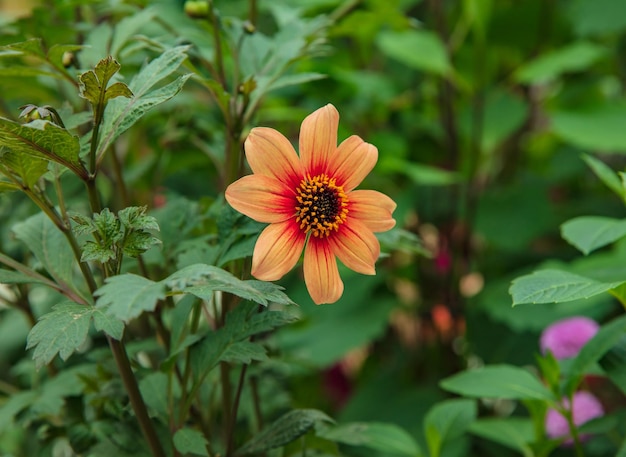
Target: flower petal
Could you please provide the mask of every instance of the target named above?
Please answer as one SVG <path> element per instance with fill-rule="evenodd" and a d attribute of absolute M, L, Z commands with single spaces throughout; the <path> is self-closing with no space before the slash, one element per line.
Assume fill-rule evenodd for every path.
<path fill-rule="evenodd" d="M 292 145 L 286 137 L 274 129 L 262 127 L 258 127 L 251 130 L 245 142 L 245 150 L 247 160 L 252 170 L 255 174 L 273 177 L 283 182 L 287 183 L 289 187 L 294 188 L 299 184 L 303 176 L 303 169 L 299 159 Z"/>
<path fill-rule="evenodd" d="M 349 192 L 360 184 L 373 168 L 377 162 L 378 156 L 378 151 L 376 147 L 363 141 L 359 136 L 353 135 L 348 138 L 341 143 L 334 154 L 330 157 L 329 170 L 329 176 L 336 178 L 338 184 L 342 186 L 345 192 Z"/>
<path fill-rule="evenodd" d="M 344 265 L 353 270 L 360 273 L 370 275 L 375 275 L 375 270 L 374 265 L 380 253 L 380 246 L 378 241 L 372 232 L 362 223 L 358 220 L 354 219 L 350 219 L 341 225 L 338 232 L 333 232 L 328 238 L 332 251 L 341 261 Z"/>
<path fill-rule="evenodd" d="M 301 161 L 304 167 L 304 171 L 312 176 L 318 175 L 327 171 L 327 166 L 330 155 L 337 149 L 337 132 L 339 120 L 339 114 L 333 104 L 329 104 L 315 111 L 304 119 L 301 126 L 299 141 L 299 148 Z"/>
<path fill-rule="evenodd" d="M 337 301 L 341 296 L 343 292 L 344 286 L 339 274 L 336 260 L 326 239 L 322 239 L 310 237 L 304 252 L 304 263 L 303 267 L 305 283 L 311 297 L 316 304 L 333 303 Z"/>
<path fill-rule="evenodd" d="M 348 198 L 349 198 L 348 213 L 349 217 L 357 219 L 373 232 L 384 232 L 394 227 L 396 222 L 392 217 L 392 213 L 396 207 L 396 203 L 386 195 L 376 191 L 370 190 L 357 190 L 349 193 Z"/>
<path fill-rule="evenodd" d="M 305 242 L 306 236 L 292 219 L 281 223 L 271 224 L 263 230 L 256 243 L 253 254 L 251 273 L 257 279 L 268 281 L 278 280 L 294 267 L 299 259 Z"/>
<path fill-rule="evenodd" d="M 271 177 L 260 175 L 249 175 L 241 178 L 227 187 L 225 194 L 226 200 L 234 209 L 259 222 L 268 223 L 275 223 L 285 221 L 294 215 L 296 203 L 294 191 L 287 188 L 286 185 Z"/>

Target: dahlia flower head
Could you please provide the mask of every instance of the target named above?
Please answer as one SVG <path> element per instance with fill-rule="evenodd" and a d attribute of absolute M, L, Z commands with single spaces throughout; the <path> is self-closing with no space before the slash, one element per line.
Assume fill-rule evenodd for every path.
<path fill-rule="evenodd" d="M 590 420 L 604 415 L 604 410 L 602 404 L 594 395 L 587 391 L 579 391 L 573 394 L 571 410 L 573 421 L 576 427 L 579 427 Z M 567 437 L 563 444 L 569 445 L 573 442 L 568 424 L 566 418 L 559 412 L 553 409 L 549 409 L 546 414 L 545 421 L 545 430 L 548 437 L 552 439 L 557 439 Z M 568 399 L 564 398 L 561 403 L 566 409 L 570 409 L 570 404 Z M 583 440 L 588 439 L 590 435 L 581 435 L 579 439 Z"/>
<path fill-rule="evenodd" d="M 259 127 L 252 129 L 244 144 L 246 157 L 253 174 L 245 176 L 228 186 L 225 193 L 226 200 L 236 210 L 259 222 L 270 224 L 261 233 L 254 247 L 251 274 L 258 279 L 268 281 L 278 280 L 295 266 L 303 252 L 303 268 L 305 284 L 315 304 L 333 303 L 341 297 L 344 287 L 338 272 L 337 258 L 347 267 L 357 272 L 368 275 L 375 275 L 375 263 L 380 253 L 380 245 L 373 232 L 385 232 L 395 225 L 392 214 L 396 207 L 395 202 L 382 193 L 371 190 L 355 190 L 376 164 L 378 156 L 377 148 L 353 134 L 337 146 L 339 114 L 333 105 L 328 104 L 306 117 L 301 124 L 298 155 L 289 140 L 279 132 L 271 128 Z"/>
<path fill-rule="evenodd" d="M 540 337 L 540 345 L 542 353 L 552 352 L 555 358 L 559 360 L 575 357 L 586 343 L 595 336 L 599 329 L 599 325 L 593 320 L 589 318 L 581 316 L 575 316 L 557 321 L 545 328 Z"/>

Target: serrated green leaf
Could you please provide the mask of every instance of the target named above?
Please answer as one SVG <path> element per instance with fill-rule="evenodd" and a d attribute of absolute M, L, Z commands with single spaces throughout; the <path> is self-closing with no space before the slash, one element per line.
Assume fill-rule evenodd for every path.
<path fill-rule="evenodd" d="M 94 294 L 97 298 L 96 307 L 108 307 L 107 313 L 112 315 L 125 322 L 128 322 L 145 311 L 153 311 L 158 301 L 165 298 L 165 287 L 163 283 L 159 282 L 155 282 L 138 275 L 128 273 L 108 278 L 105 285 L 99 288 Z"/>
<path fill-rule="evenodd" d="M 626 236 L 626 219 L 616 219 L 607 217 L 593 216 L 584 216 L 572 219 L 561 225 L 561 234 L 564 239 L 577 248 L 585 255 L 599 248 L 612 243 Z"/>
<path fill-rule="evenodd" d="M 150 92 L 153 86 L 177 70 L 186 58 L 186 52 L 190 46 L 178 46 L 167 50 L 159 57 L 155 59 L 138 73 L 128 85 L 134 96 L 128 100 L 117 99 L 112 101 L 106 114 L 102 129 L 102 137 L 98 148 L 99 154 L 106 150 L 112 142 L 135 123 L 150 109 L 170 99 L 179 92 L 186 81 L 192 75 L 185 75 L 158 89 Z"/>
<path fill-rule="evenodd" d="M 474 434 L 483 438 L 496 442 L 509 448 L 520 452 L 525 457 L 533 457 L 535 455 L 530 444 L 535 440 L 534 428 L 531 420 L 526 418 L 508 417 L 510 418 L 486 418 L 475 421 L 469 426 L 469 431 Z"/>
<path fill-rule="evenodd" d="M 123 250 L 124 254 L 134 258 L 144 253 L 153 246 L 161 243 L 161 241 L 150 234 L 145 232 L 136 232 L 134 231 L 127 235 L 124 241 Z"/>
<path fill-rule="evenodd" d="M 75 213 L 71 213 L 70 216 L 71 220 L 76 223 L 72 227 L 72 229 L 77 236 L 87 235 L 92 233 L 97 230 L 97 228 L 91 219 L 87 217 L 80 214 Z"/>
<path fill-rule="evenodd" d="M 595 174 L 606 186 L 614 192 L 622 199 L 626 199 L 626 191 L 620 180 L 614 171 L 603 162 L 588 154 L 583 154 L 581 158 L 585 161 Z"/>
<path fill-rule="evenodd" d="M 318 423 L 328 422 L 332 422 L 331 418 L 321 411 L 310 409 L 302 409 L 288 412 L 282 416 L 241 447 L 235 454 L 240 455 L 261 453 L 284 445 L 293 441 L 306 433 Z"/>
<path fill-rule="evenodd" d="M 96 261 L 96 262 L 105 263 L 111 260 L 116 258 L 116 254 L 113 249 L 102 246 L 96 242 L 92 241 L 87 241 L 82 245 L 81 262 Z"/>
<path fill-rule="evenodd" d="M 580 41 L 542 55 L 531 61 L 526 63 L 515 72 L 515 81 L 522 83 L 544 83 L 561 75 L 566 72 L 579 71 L 586 69 L 599 59 L 607 54 L 607 49 L 603 46 L 598 45 L 587 41 Z"/>
<path fill-rule="evenodd" d="M 118 341 L 122 339 L 124 330 L 124 324 L 122 321 L 107 313 L 106 309 L 98 308 L 93 308 L 93 314 L 94 326 L 97 330 L 105 333 Z"/>
<path fill-rule="evenodd" d="M 96 75 L 94 71 L 91 70 L 84 73 L 79 76 L 79 80 L 81 84 L 80 96 L 88 100 L 91 104 L 95 106 L 100 104 L 100 96 L 102 88 L 101 84 Z"/>
<path fill-rule="evenodd" d="M 78 137 L 71 134 L 66 130 L 48 121 L 36 120 L 26 124 L 22 124 L 0 117 L 0 146 L 5 146 L 16 154 L 27 154 L 42 159 L 50 160 L 60 164 L 72 170 L 75 174 L 84 177 L 87 173 L 79 157 L 80 149 Z"/>
<path fill-rule="evenodd" d="M 477 413 L 477 408 L 475 400 L 463 399 L 454 399 L 438 403 L 429 410 L 424 419 L 424 431 L 429 450 L 429 457 L 439 457 L 443 448 L 445 443 L 455 439 L 463 435 L 468 426 L 476 419 Z"/>
<path fill-rule="evenodd" d="M 609 282 L 602 282 L 564 271 L 548 269 L 538 271 L 518 278 L 513 281 L 509 291 L 513 299 L 513 306 L 530 303 L 557 303 L 589 298 L 617 287 L 625 281 Z"/>
<path fill-rule="evenodd" d="M 100 243 L 104 247 L 112 247 L 115 243 L 123 238 L 123 233 L 119 219 L 107 208 L 105 208 L 99 213 L 95 213 L 93 216 L 93 223 L 96 228 L 101 239 Z"/>
<path fill-rule="evenodd" d="M 424 30 L 405 30 L 401 31 L 388 31 L 382 32 L 378 35 L 377 44 L 384 54 L 401 62 L 411 68 L 418 70 L 431 72 L 440 75 L 445 76 L 451 69 L 447 53 L 444 45 L 440 39 L 435 33 Z"/>
<path fill-rule="evenodd" d="M 221 356 L 222 361 L 239 364 L 249 364 L 253 361 L 264 361 L 268 360 L 266 349 L 260 344 L 248 341 L 239 341 L 229 345 Z"/>
<path fill-rule="evenodd" d="M 54 306 L 52 311 L 42 316 L 34 327 L 29 332 L 26 349 L 34 348 L 33 359 L 38 368 L 49 363 L 58 353 L 61 358 L 65 360 L 86 341 L 92 315 L 93 308 L 70 302 L 65 302 Z"/>
<path fill-rule="evenodd" d="M 323 430 L 318 434 L 324 438 L 339 443 L 354 446 L 364 447 L 386 455 L 413 457 L 418 457 L 424 455 L 418 444 L 407 431 L 397 425 L 389 423 L 371 422 L 355 422 L 340 425 Z"/>
<path fill-rule="evenodd" d="M 58 283 L 73 284 L 73 268 L 75 264 L 74 254 L 66 239 L 61 232 L 49 219 L 45 214 L 39 213 L 15 225 L 12 230 L 15 234 L 16 238 L 23 242 L 31 251 L 48 272 Z"/>
<path fill-rule="evenodd" d="M 601 327 L 594 337 L 585 344 L 572 362 L 568 374 L 567 387 L 568 393 L 573 393 L 577 387 L 581 377 L 591 369 L 593 365 L 621 340 L 626 333 L 626 315 L 622 315 Z"/>
<path fill-rule="evenodd" d="M 174 447 L 175 445 L 177 451 L 183 454 L 191 453 L 197 455 L 209 457 L 207 449 L 208 442 L 203 434 L 197 430 L 189 428 L 181 428 L 174 434 L 173 439 Z"/>
<path fill-rule="evenodd" d="M 94 70 L 94 73 L 101 87 L 106 88 L 106 87 L 111 79 L 119 70 L 121 66 L 112 56 L 108 56 L 97 63 Z"/>
<path fill-rule="evenodd" d="M 532 399 L 555 401 L 553 395 L 538 379 L 525 369 L 509 365 L 491 365 L 479 368 L 461 372 L 445 379 L 439 383 L 441 388 L 464 396 L 476 398 Z"/>
<path fill-rule="evenodd" d="M 283 304 L 294 304 L 282 291 L 282 288 L 272 283 L 254 280 L 241 280 L 224 270 L 215 266 L 203 264 L 195 264 L 184 268 L 171 275 L 163 281 L 174 291 L 192 294 L 200 298 L 210 300 L 216 291 L 228 292 L 243 298 L 266 306 L 272 302 Z"/>
<path fill-rule="evenodd" d="M 27 187 L 32 189 L 38 181 L 48 170 L 48 160 L 33 155 L 16 152 L 12 150 L 8 150 L 0 155 L 0 164 L 4 165 L 12 171 L 21 181 Z"/>
<path fill-rule="evenodd" d="M 128 207 L 123 209 L 118 212 L 118 216 L 123 225 L 128 228 L 135 230 L 148 230 L 159 231 L 159 226 L 156 219 L 152 216 L 146 215 L 147 207 L 143 206 L 141 207 Z"/>

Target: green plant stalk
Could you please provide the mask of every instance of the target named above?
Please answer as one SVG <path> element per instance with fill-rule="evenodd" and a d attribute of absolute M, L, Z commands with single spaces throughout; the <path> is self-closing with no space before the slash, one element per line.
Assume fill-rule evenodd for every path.
<path fill-rule="evenodd" d="M 154 457 L 166 457 L 164 450 L 147 412 L 146 407 L 140 392 L 134 375 L 123 343 L 107 335 L 107 339 L 115 360 L 130 401 L 140 426 Z"/>
<path fill-rule="evenodd" d="M 236 423 L 237 414 L 246 374 L 248 364 L 244 364 L 241 368 L 240 374 L 234 399 L 232 406 L 232 412 L 230 415 L 230 420 L 227 424 L 226 431 L 226 435 L 228 439 L 226 450 L 226 456 L 230 456 L 233 455 L 234 449 L 234 431 Z"/>

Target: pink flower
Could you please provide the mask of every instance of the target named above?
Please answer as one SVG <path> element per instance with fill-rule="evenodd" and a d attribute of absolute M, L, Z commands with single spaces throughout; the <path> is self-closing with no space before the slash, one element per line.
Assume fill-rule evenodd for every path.
<path fill-rule="evenodd" d="M 545 329 L 542 334 L 540 340 L 540 346 L 543 353 L 551 351 L 555 358 L 559 360 L 574 357 L 578 354 L 582 347 L 597 333 L 599 326 L 594 320 L 581 316 L 577 316 L 569 318 L 563 319 L 552 324 Z"/>
<path fill-rule="evenodd" d="M 572 412 L 574 424 L 578 427 L 594 418 L 600 417 L 604 415 L 604 410 L 598 399 L 593 395 L 586 391 L 578 391 L 573 396 L 573 402 Z M 566 418 L 559 412 L 553 409 L 548 409 L 545 419 L 545 428 L 547 436 L 552 439 L 556 439 L 564 437 L 568 437 L 563 444 L 571 444 L 572 440 L 568 424 Z M 569 401 L 564 398 L 562 404 L 565 408 L 570 409 Z M 589 437 L 582 434 L 581 439 L 586 439 Z"/>

